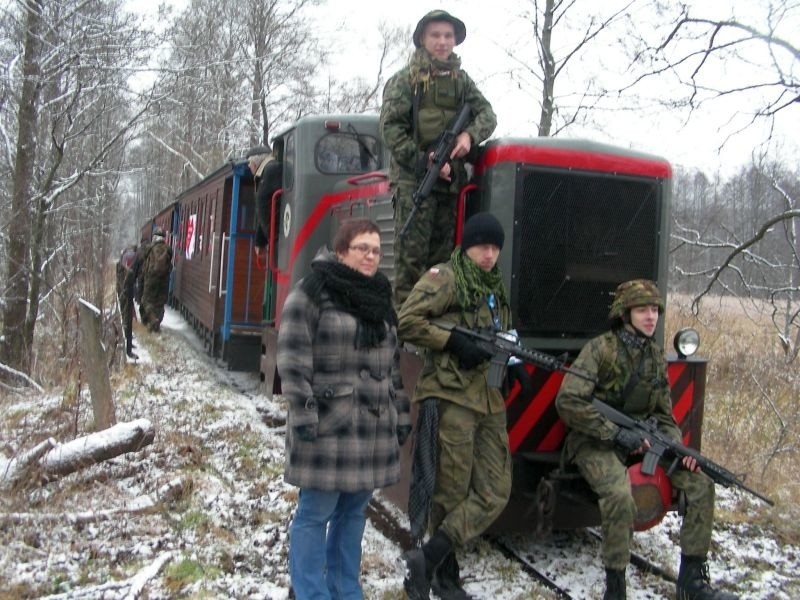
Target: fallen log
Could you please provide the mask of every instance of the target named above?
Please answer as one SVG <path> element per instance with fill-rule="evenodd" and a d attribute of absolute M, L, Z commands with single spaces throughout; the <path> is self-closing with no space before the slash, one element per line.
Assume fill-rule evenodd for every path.
<path fill-rule="evenodd" d="M 8 489 L 18 482 L 35 477 L 45 481 L 49 481 L 122 454 L 137 451 L 153 442 L 154 438 L 154 428 L 151 422 L 145 418 L 125 423 L 121 423 L 62 444 L 56 444 L 52 438 L 46 440 L 15 458 L 8 460 L 0 458 L 0 489 Z"/>
<path fill-rule="evenodd" d="M 44 478 L 51 478 L 68 474 L 91 465 L 128 452 L 134 452 L 152 443 L 154 439 L 154 427 L 148 419 L 138 419 L 133 421 L 116 425 L 57 446 L 46 453 L 39 462 Z"/>
<path fill-rule="evenodd" d="M 25 477 L 38 462 L 41 457 L 57 445 L 56 441 L 52 438 L 48 438 L 13 459 L 7 460 L 0 458 L 0 489 L 9 489 Z"/>

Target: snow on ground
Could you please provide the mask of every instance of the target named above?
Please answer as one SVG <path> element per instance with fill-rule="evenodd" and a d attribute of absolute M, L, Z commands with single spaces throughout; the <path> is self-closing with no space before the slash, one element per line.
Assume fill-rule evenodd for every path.
<path fill-rule="evenodd" d="M 47 484 L 0 494 L 0 599 L 11 598 L 239 598 L 287 599 L 287 531 L 297 491 L 282 481 L 284 410 L 279 399 L 270 400 L 257 392 L 258 375 L 229 372 L 204 354 L 200 341 L 174 311 L 168 310 L 160 335 L 135 329 L 138 359 L 130 361 L 115 382 L 118 422 L 148 418 L 156 428 L 155 442 L 143 450 L 113 459 Z M 749 526 L 747 522 L 719 523 L 714 533 L 711 578 L 729 590 L 738 590 L 745 599 L 788 599 L 800 597 L 798 547 L 780 547 L 769 531 Z M 83 393 L 77 401 L 65 396 L 0 397 L 2 449 L 8 458 L 51 434 L 62 442 L 86 433 L 91 415 L 89 397 Z M 517 535 L 502 540 L 580 598 L 602 598 L 604 576 L 599 559 L 597 540 L 585 531 L 558 533 L 545 543 Z M 472 543 L 460 557 L 465 588 L 478 599 L 511 600 L 555 597 L 483 538 Z M 366 599 L 404 599 L 399 546 L 368 523 L 364 538 L 363 583 Z M 679 518 L 669 515 L 659 527 L 635 535 L 635 550 L 673 573 L 677 570 Z M 629 599 L 673 597 L 672 586 L 628 569 Z M 134 509 L 150 504 L 142 501 L 179 480 L 183 493 L 148 510 Z M 720 505 L 737 503 L 740 496 L 718 488 Z M 389 507 L 403 524 L 403 515 Z"/>

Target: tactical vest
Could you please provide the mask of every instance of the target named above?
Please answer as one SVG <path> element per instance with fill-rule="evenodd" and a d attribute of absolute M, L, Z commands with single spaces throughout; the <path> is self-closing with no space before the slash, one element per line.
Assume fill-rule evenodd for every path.
<path fill-rule="evenodd" d="M 457 77 L 453 77 L 448 70 L 447 75 L 432 76 L 426 89 L 422 91 L 419 103 L 417 122 L 417 137 L 420 150 L 431 150 L 444 130 L 457 113 L 463 103 L 464 89 L 463 77 L 460 71 Z"/>
<path fill-rule="evenodd" d="M 615 358 L 613 367 L 616 375 L 616 380 L 609 390 L 607 402 L 619 408 L 628 415 L 637 418 L 647 418 L 656 407 L 657 397 L 654 393 L 668 387 L 668 382 L 663 373 L 663 360 L 659 356 L 656 348 L 653 343 L 648 343 L 639 353 L 629 348 L 615 335 L 617 343 L 617 354 Z"/>

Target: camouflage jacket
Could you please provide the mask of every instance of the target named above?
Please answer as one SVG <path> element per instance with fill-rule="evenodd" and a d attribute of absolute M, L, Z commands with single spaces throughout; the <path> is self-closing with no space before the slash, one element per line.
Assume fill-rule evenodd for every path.
<path fill-rule="evenodd" d="M 400 179 L 413 182 L 417 179 L 416 167 L 419 161 L 424 158 L 426 150 L 430 150 L 430 143 L 415 135 L 415 126 L 420 125 L 413 123 L 412 107 L 414 94 L 410 81 L 410 68 L 407 66 L 391 77 L 384 87 L 380 119 L 381 132 L 385 144 L 391 152 L 390 183 L 396 184 Z M 442 119 L 441 134 L 450 116 L 456 114 L 462 101 L 469 104 L 472 110 L 472 119 L 465 130 L 470 136 L 474 146 L 487 139 L 493 132 L 497 124 L 496 116 L 490 104 L 467 73 L 460 69 L 458 83 L 460 97 L 456 105 L 441 109 Z M 455 192 L 467 181 L 463 158 L 452 162 L 453 174 L 451 191 Z M 436 106 L 436 77 L 422 94 L 420 104 L 425 105 Z M 446 183 L 442 180 L 442 186 L 447 187 Z"/>
<path fill-rule="evenodd" d="M 595 397 L 636 419 L 644 419 L 652 416 L 657 420 L 659 429 L 674 439 L 680 440 L 680 431 L 673 417 L 671 400 L 666 371 L 666 362 L 663 351 L 654 341 L 649 340 L 643 348 L 628 347 L 612 329 L 589 341 L 583 348 L 573 365 L 597 377 L 597 384 L 567 373 L 556 398 L 556 405 L 559 415 L 569 430 L 566 443 L 568 456 L 573 457 L 581 445 L 590 440 L 599 440 L 611 443 L 619 428 L 604 417 L 591 405 L 591 399 Z M 633 376 L 638 383 L 629 385 Z"/>
<path fill-rule="evenodd" d="M 467 370 L 460 367 L 458 357 L 443 349 L 451 333 L 431 323 L 432 319 L 440 319 L 471 328 L 493 327 L 492 315 L 486 303 L 464 314 L 458 302 L 455 277 L 451 262 L 437 265 L 428 270 L 417 283 L 404 303 L 398 316 L 398 335 L 403 340 L 425 349 L 425 362 L 414 392 L 414 402 L 431 397 L 441 398 L 481 413 L 495 413 L 505 410 L 501 390 L 488 387 L 487 377 L 490 364 L 488 360 L 475 369 Z M 508 329 L 510 321 L 510 308 L 501 306 L 499 316 L 503 328 Z"/>

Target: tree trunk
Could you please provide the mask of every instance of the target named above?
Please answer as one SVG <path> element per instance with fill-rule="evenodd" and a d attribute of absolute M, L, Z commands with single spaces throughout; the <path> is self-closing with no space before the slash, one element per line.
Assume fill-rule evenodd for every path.
<path fill-rule="evenodd" d="M 103 430 L 113 425 L 116 421 L 108 370 L 105 353 L 101 341 L 101 321 L 99 311 L 81 299 L 79 303 L 80 311 L 79 318 L 81 337 L 81 356 L 83 370 L 86 374 L 89 384 L 96 429 Z"/>
<path fill-rule="evenodd" d="M 546 0 L 540 47 L 541 51 L 543 76 L 542 81 L 543 85 L 541 110 L 538 135 L 547 138 L 551 133 L 554 106 L 555 61 L 551 48 L 554 5 L 554 0 Z"/>
<path fill-rule="evenodd" d="M 139 419 L 134 421 L 115 425 L 110 428 L 84 436 L 63 444 L 56 444 L 55 440 L 49 438 L 16 458 L 6 461 L 0 457 L 0 489 L 7 489 L 23 479 L 28 479 L 35 474 L 45 481 L 54 479 L 128 452 L 135 452 L 152 443 L 154 439 L 154 427 L 148 419 Z"/>
<path fill-rule="evenodd" d="M 11 213 L 8 230 L 7 289 L 3 313 L 3 340 L 0 344 L 0 361 L 22 371 L 29 371 L 31 347 L 27 345 L 23 329 L 26 319 L 30 272 L 28 260 L 31 223 L 30 201 L 36 152 L 36 131 L 38 122 L 37 105 L 41 88 L 40 75 L 42 15 L 42 0 L 29 0 L 25 2 L 26 12 L 26 21 L 23 64 L 23 81 L 17 116 L 18 130 L 12 186 Z"/>
<path fill-rule="evenodd" d="M 154 438 L 154 427 L 148 419 L 139 419 L 131 422 L 118 424 L 108 429 L 90 434 L 85 436 L 57 446 L 46 453 L 40 462 L 44 477 L 62 476 L 94 464 L 125 453 L 137 451 L 153 442 Z"/>

